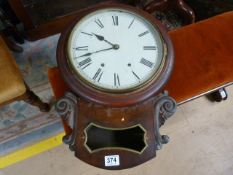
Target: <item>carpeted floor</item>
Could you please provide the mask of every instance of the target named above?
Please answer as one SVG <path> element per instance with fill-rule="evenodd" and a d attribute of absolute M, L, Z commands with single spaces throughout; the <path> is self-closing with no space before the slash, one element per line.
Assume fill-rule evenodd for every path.
<path fill-rule="evenodd" d="M 47 113 L 40 112 L 38 108 L 30 105 L 22 101 L 18 101 L 5 106 L 0 109 L 0 156 L 8 153 L 13 150 L 18 149 L 33 142 L 43 139 L 62 131 L 62 129 L 59 118 L 53 108 Z M 55 35 L 35 42 L 26 42 L 22 47 L 24 48 L 24 52 L 20 53 L 13 53 L 15 57 L 16 61 L 19 66 L 23 76 L 25 80 L 32 90 L 46 102 L 53 103 L 53 96 L 47 76 L 47 71 L 49 67 L 56 66 L 56 48 L 59 35 Z"/>

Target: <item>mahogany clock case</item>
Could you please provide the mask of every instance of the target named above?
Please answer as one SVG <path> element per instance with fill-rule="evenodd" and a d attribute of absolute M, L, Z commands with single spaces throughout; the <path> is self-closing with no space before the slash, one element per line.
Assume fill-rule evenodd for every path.
<path fill-rule="evenodd" d="M 81 15 L 62 33 L 58 43 L 57 52 L 57 58 L 58 66 L 63 77 L 65 81 L 71 90 L 77 95 L 88 101 L 107 106 L 112 107 L 121 107 L 133 105 L 137 104 L 144 101 L 153 96 L 159 93 L 161 89 L 166 83 L 172 71 L 173 66 L 174 62 L 174 54 L 172 45 L 171 41 L 168 36 L 166 30 L 159 21 L 155 19 L 152 15 L 138 8 L 126 5 L 120 4 L 100 4 L 90 8 L 88 11 L 86 11 Z M 134 91 L 126 93 L 116 93 L 118 94 L 104 92 L 87 85 L 80 80 L 71 69 L 68 60 L 67 46 L 69 37 L 75 25 L 84 17 L 90 13 L 99 10 L 106 8 L 117 8 L 129 11 L 138 14 L 146 19 L 159 31 L 164 42 L 165 60 L 164 64 L 158 76 L 156 77 L 146 85 Z"/>
<path fill-rule="evenodd" d="M 172 70 L 174 61 L 174 57 L 172 44 L 162 25 L 150 14 L 134 7 L 120 4 L 102 4 L 93 7 L 80 16 L 62 33 L 58 44 L 57 53 L 57 59 L 59 68 L 64 80 L 72 92 L 67 92 L 64 97 L 57 102 L 56 109 L 61 116 L 63 121 L 69 130 L 63 140 L 64 143 L 68 144 L 71 150 L 74 151 L 76 157 L 91 165 L 101 168 L 112 170 L 118 170 L 133 167 L 151 159 L 156 156 L 156 150 L 161 149 L 162 145 L 168 142 L 168 138 L 160 134 L 159 127 L 175 112 L 175 103 L 169 98 L 167 94 L 159 94 L 161 89 L 168 79 Z M 69 65 L 67 48 L 68 40 L 74 26 L 85 16 L 97 10 L 106 9 L 121 9 L 135 13 L 146 19 L 159 31 L 164 42 L 165 60 L 162 68 L 158 75 L 147 84 L 134 91 L 126 93 L 110 93 L 101 91 L 86 84 L 78 78 Z M 105 158 L 110 155 L 115 155 L 119 157 L 119 164 L 115 166 L 106 166 Z"/>

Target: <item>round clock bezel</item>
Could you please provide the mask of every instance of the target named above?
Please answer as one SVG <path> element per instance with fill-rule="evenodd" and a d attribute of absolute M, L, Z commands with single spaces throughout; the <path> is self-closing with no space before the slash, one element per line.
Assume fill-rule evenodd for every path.
<path fill-rule="evenodd" d="M 57 58 L 58 66 L 60 70 L 65 81 L 71 90 L 81 97 L 91 102 L 103 105 L 117 107 L 127 106 L 136 104 L 145 100 L 151 97 L 161 90 L 161 89 L 168 79 L 172 70 L 174 59 L 173 49 L 171 41 L 167 35 L 166 31 L 162 25 L 151 15 L 139 9 L 127 5 L 119 4 L 103 4 L 94 6 L 86 11 L 76 19 L 72 25 L 71 25 L 62 33 L 58 43 L 57 52 Z M 131 91 L 107 91 L 100 88 L 93 87 L 93 86 L 83 80 L 83 78 L 78 77 L 76 71 L 72 70 L 69 60 L 69 55 L 67 49 L 69 39 L 72 31 L 76 24 L 86 16 L 90 13 L 100 10 L 112 9 L 116 9 L 116 8 L 131 12 L 143 17 L 159 32 L 163 43 L 164 54 L 162 60 L 164 60 L 158 71 L 154 74 L 151 79 L 140 85 L 139 87 L 131 89 Z"/>
<path fill-rule="evenodd" d="M 72 46 L 73 37 L 75 37 L 75 29 L 76 29 L 81 26 L 84 20 L 94 16 L 94 15 L 102 12 L 113 11 L 121 11 L 121 12 L 133 14 L 132 12 L 126 10 L 121 8 L 122 9 L 116 8 L 105 8 L 103 9 L 97 10 L 87 15 L 77 22 L 74 27 L 70 34 L 68 41 L 67 47 L 68 57 L 68 61 L 71 67 L 76 74 L 78 78 L 82 80 L 85 84 L 87 84 L 92 87 L 108 93 L 125 93 L 136 90 L 147 84 L 149 84 L 152 80 L 156 78 L 160 72 L 163 66 L 165 61 L 166 54 L 167 49 L 163 39 L 160 34 L 160 33 L 157 28 L 156 26 L 156 28 L 153 26 L 147 21 L 144 23 L 148 23 L 147 25 L 153 28 L 154 33 L 153 35 L 158 37 L 160 39 L 158 47 L 162 50 L 158 54 L 161 59 L 159 63 L 157 70 L 153 70 L 153 74 L 150 73 L 151 75 L 143 81 L 132 87 L 126 88 L 111 88 L 101 87 L 98 83 L 97 81 L 95 85 L 93 82 L 88 79 L 83 77 L 83 76 L 77 69 L 72 60 L 73 54 L 70 49 Z M 134 14 L 137 18 L 141 18 L 143 22 L 145 20 L 147 19 L 143 19 L 142 18 L 142 17 L 135 13 Z"/>

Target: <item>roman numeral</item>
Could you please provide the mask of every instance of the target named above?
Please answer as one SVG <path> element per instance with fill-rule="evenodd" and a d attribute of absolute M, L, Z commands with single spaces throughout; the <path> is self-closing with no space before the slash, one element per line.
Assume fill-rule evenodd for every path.
<path fill-rule="evenodd" d="M 93 36 L 92 34 L 84 32 L 81 32 L 81 33 L 86 35 Z"/>
<path fill-rule="evenodd" d="M 141 37 L 149 33 L 149 31 L 146 31 L 142 33 L 137 36 Z"/>
<path fill-rule="evenodd" d="M 97 80 L 99 82 L 103 74 L 102 70 L 100 67 L 95 74 L 92 79 L 96 81 Z"/>
<path fill-rule="evenodd" d="M 103 73 L 102 71 L 97 81 L 99 82 L 103 74 Z"/>
<path fill-rule="evenodd" d="M 81 51 L 88 51 L 88 46 L 83 46 L 74 48 L 73 49 Z"/>
<path fill-rule="evenodd" d="M 146 50 L 156 50 L 156 46 L 144 46 L 143 49 Z"/>
<path fill-rule="evenodd" d="M 154 64 L 155 63 L 153 63 L 148 60 L 144 58 L 143 57 L 140 61 L 140 63 L 150 68 L 152 68 Z"/>
<path fill-rule="evenodd" d="M 100 28 L 104 28 L 104 26 L 100 20 L 98 19 L 96 19 L 95 22 Z"/>
<path fill-rule="evenodd" d="M 133 75 L 140 81 L 140 79 L 138 75 L 133 71 L 132 70 Z"/>
<path fill-rule="evenodd" d="M 90 65 L 91 65 L 92 62 L 90 61 L 92 61 L 91 58 L 87 58 L 83 60 L 84 61 L 79 62 L 79 66 L 83 69 L 84 69 Z"/>
<path fill-rule="evenodd" d="M 114 26 L 118 26 L 119 22 L 118 24 L 118 16 L 112 16 L 113 24 Z"/>
<path fill-rule="evenodd" d="M 116 73 L 114 73 L 114 86 L 120 86 L 120 79 L 118 74 Z"/>
<path fill-rule="evenodd" d="M 128 29 L 130 29 L 135 20 L 136 19 L 133 19 L 128 27 Z"/>

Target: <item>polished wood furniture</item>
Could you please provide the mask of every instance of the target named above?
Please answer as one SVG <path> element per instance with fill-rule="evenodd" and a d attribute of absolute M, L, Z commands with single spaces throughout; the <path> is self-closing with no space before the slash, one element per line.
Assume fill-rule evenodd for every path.
<path fill-rule="evenodd" d="M 17 66 L 15 61 L 1 36 L 0 39 L 0 83 L 1 81 L 0 90 L 0 106 L 2 106 L 17 100 L 23 100 L 28 103 L 35 106 L 39 107 L 40 110 L 45 112 L 49 111 L 50 107 L 47 103 L 43 103 L 38 96 L 34 94 L 26 84 L 23 79 L 18 67 Z"/>
<path fill-rule="evenodd" d="M 233 83 L 233 74 L 232 70 L 233 64 L 233 46 L 232 48 L 233 40 L 232 36 L 233 20 L 233 12 L 231 11 L 199 22 L 170 32 L 169 33 L 174 45 L 176 61 L 174 71 L 169 82 L 165 88 L 169 90 L 171 96 L 175 98 L 177 101 L 182 103 L 206 94 L 208 94 L 229 85 Z"/>
<path fill-rule="evenodd" d="M 55 2 L 51 0 L 34 0 L 30 1 L 26 0 L 9 0 L 11 7 L 16 15 L 23 24 L 25 29 L 24 28 L 25 37 L 30 40 L 35 40 L 52 35 L 58 33 L 62 32 L 75 18 L 88 10 L 94 5 L 98 3 L 107 3 L 118 2 L 131 5 L 136 6 L 142 9 L 145 9 L 151 12 L 158 10 L 166 11 L 171 10 L 176 13 L 178 13 L 178 16 L 182 18 L 183 24 L 188 24 L 194 21 L 195 18 L 192 9 L 182 0 L 175 0 L 171 1 L 163 0 L 152 0 L 147 1 L 141 0 L 93 0 L 83 1 L 71 0 L 67 1 L 63 0 L 59 0 Z"/>

